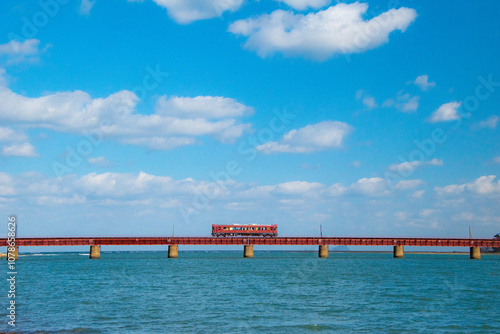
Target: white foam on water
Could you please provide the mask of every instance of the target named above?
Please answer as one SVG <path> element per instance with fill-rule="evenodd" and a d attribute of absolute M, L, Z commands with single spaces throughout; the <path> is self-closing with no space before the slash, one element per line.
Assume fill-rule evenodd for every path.
<path fill-rule="evenodd" d="M 57 256 L 61 254 L 45 254 L 41 253 L 43 254 L 27 254 L 25 255 L 32 256 Z"/>

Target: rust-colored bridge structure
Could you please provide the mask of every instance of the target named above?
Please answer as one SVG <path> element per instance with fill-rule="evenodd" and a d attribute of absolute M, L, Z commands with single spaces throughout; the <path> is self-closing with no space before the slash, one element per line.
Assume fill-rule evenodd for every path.
<path fill-rule="evenodd" d="M 394 246 L 393 257 L 398 258 L 404 258 L 404 246 L 470 247 L 470 259 L 481 259 L 480 247 L 500 247 L 500 239 L 430 238 L 415 238 L 407 237 L 403 238 L 377 237 L 43 237 L 39 238 L 15 238 L 15 247 L 8 247 L 8 254 L 17 258 L 18 246 L 90 246 L 90 258 L 100 258 L 100 246 L 105 245 L 169 245 L 168 258 L 178 258 L 178 245 L 244 245 L 244 257 L 253 257 L 253 245 L 315 245 L 319 246 L 318 256 L 322 258 L 328 257 L 328 246 L 338 245 L 357 246 Z M 0 246 L 9 246 L 7 239 L 0 239 Z"/>

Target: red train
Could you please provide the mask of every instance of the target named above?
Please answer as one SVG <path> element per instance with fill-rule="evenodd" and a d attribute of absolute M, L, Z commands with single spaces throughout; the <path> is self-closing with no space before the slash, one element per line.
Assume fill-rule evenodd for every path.
<path fill-rule="evenodd" d="M 278 236 L 277 225 L 242 224 L 222 225 L 212 224 L 212 236 L 269 236 Z"/>

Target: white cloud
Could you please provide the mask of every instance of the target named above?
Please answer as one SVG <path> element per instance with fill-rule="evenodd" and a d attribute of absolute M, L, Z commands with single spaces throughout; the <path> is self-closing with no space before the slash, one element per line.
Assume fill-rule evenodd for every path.
<path fill-rule="evenodd" d="M 88 163 L 102 168 L 111 167 L 113 166 L 113 163 L 103 156 L 99 156 L 101 157 L 91 157 L 87 159 L 87 161 Z"/>
<path fill-rule="evenodd" d="M 211 185 L 211 193 L 213 198 L 225 194 L 227 189 L 231 187 L 232 181 L 226 182 L 221 185 L 217 185 L 213 182 L 197 181 L 190 178 L 182 180 L 175 180 L 167 176 L 158 176 L 140 172 L 139 174 L 123 173 L 105 173 L 101 174 L 93 173 L 88 174 L 72 182 L 72 187 L 88 198 L 99 197 L 113 198 L 117 199 L 130 197 L 136 199 L 146 197 L 153 197 L 171 195 L 187 197 L 203 193 L 206 186 Z"/>
<path fill-rule="evenodd" d="M 243 0 L 152 0 L 158 5 L 167 9 L 168 15 L 178 23 L 183 24 L 188 24 L 195 21 L 217 17 L 220 17 L 224 12 L 229 11 L 233 12 L 239 9 L 243 3 Z"/>
<path fill-rule="evenodd" d="M 466 189 L 478 194 L 488 194 L 496 192 L 500 192 L 500 180 L 495 183 L 494 180 L 497 177 L 494 175 L 490 175 L 488 176 L 482 176 L 475 180 L 474 182 L 466 184 Z"/>
<path fill-rule="evenodd" d="M 383 178 L 363 178 L 349 185 L 334 184 L 330 186 L 315 182 L 293 181 L 272 185 L 259 185 L 239 183 L 232 180 L 221 182 L 195 180 L 191 178 L 176 180 L 170 177 L 153 175 L 142 172 L 137 174 L 131 173 L 91 173 L 83 176 L 69 175 L 59 178 L 48 178 L 38 173 L 27 173 L 15 176 L 0 172 L 0 197 L 22 197 L 37 203 L 64 204 L 90 202 L 100 205 L 111 205 L 115 206 L 121 203 L 138 203 L 142 201 L 158 207 L 177 207 L 181 204 L 191 206 L 194 199 L 208 194 L 209 206 L 216 202 L 240 207 L 245 204 L 254 209 L 259 206 L 253 205 L 259 202 L 294 205 L 309 205 L 337 198 L 348 198 L 355 196 L 374 198 L 390 195 L 392 190 Z"/>
<path fill-rule="evenodd" d="M 253 109 L 238 102 L 231 98 L 204 96 L 200 96 L 192 98 L 180 97 L 173 96 L 167 99 L 164 95 L 157 102 L 156 110 L 159 114 L 167 116 L 174 116 L 182 118 L 210 118 L 240 117 L 249 115 L 253 113 Z"/>
<path fill-rule="evenodd" d="M 362 101 L 364 105 L 368 107 L 369 109 L 373 109 L 373 108 L 377 107 L 377 104 L 374 98 L 370 96 L 365 96 Z"/>
<path fill-rule="evenodd" d="M 229 31 L 235 34 L 249 37 L 243 46 L 250 50 L 256 51 L 259 56 L 266 57 L 279 52 L 287 56 L 301 56 L 322 61 L 338 54 L 360 53 L 377 47 L 388 42 L 390 33 L 396 30 L 404 31 L 415 19 L 418 13 L 413 9 L 407 8 L 391 9 L 367 21 L 362 18 L 368 8 L 367 4 L 357 2 L 350 4 L 341 3 L 318 12 L 305 15 L 279 10 L 253 18 L 238 20 L 229 26 Z"/>
<path fill-rule="evenodd" d="M 86 198 L 84 196 L 76 195 L 76 194 L 71 197 L 67 197 L 47 196 L 40 196 L 36 198 L 36 204 L 44 206 L 51 205 L 49 206 L 56 205 L 66 205 L 81 204 L 86 202 Z"/>
<path fill-rule="evenodd" d="M 345 123 L 337 121 L 325 121 L 320 123 L 306 126 L 297 130 L 292 130 L 283 136 L 283 138 L 278 142 L 269 142 L 256 147 L 257 150 L 267 154 L 270 153 L 284 152 L 295 153 L 308 153 L 320 150 L 334 149 L 342 146 L 343 140 L 352 130 L 352 127 Z"/>
<path fill-rule="evenodd" d="M 157 137 L 126 138 L 122 139 L 122 143 L 129 144 L 137 146 L 141 146 L 153 151 L 165 150 L 169 150 L 174 149 L 178 147 L 195 144 L 196 142 L 195 138 L 185 137 Z"/>
<path fill-rule="evenodd" d="M 338 183 L 336 184 L 334 184 L 329 187 L 328 188 L 326 193 L 331 196 L 336 197 L 344 195 L 349 189 Z"/>
<path fill-rule="evenodd" d="M 319 183 L 299 181 L 292 181 L 290 182 L 283 183 L 276 186 L 275 191 L 282 194 L 286 194 L 290 195 L 291 194 L 298 195 L 310 193 L 318 193 L 323 190 L 325 186 Z"/>
<path fill-rule="evenodd" d="M 448 185 L 444 187 L 435 187 L 436 193 L 441 196 L 448 195 L 458 195 L 467 192 L 483 195 L 487 194 L 500 193 L 500 180 L 496 182 L 494 181 L 496 177 L 495 175 L 490 175 L 488 176 L 482 176 L 477 179 L 473 182 L 457 185 Z"/>
<path fill-rule="evenodd" d="M 137 113 L 136 108 L 139 101 L 136 95 L 129 91 L 121 91 L 104 98 L 93 98 L 83 91 L 60 92 L 33 98 L 16 94 L 0 83 L 0 120 L 37 128 L 45 128 L 60 132 L 82 134 L 86 132 L 99 130 L 106 138 L 115 139 L 122 143 L 144 146 L 150 149 L 168 149 L 196 143 L 196 137 L 210 136 L 221 142 L 232 142 L 250 128 L 250 124 L 240 123 L 238 118 L 251 113 L 252 109 L 241 104 L 230 98 L 202 96 L 192 98 L 184 97 L 159 98 L 155 113 L 148 115 Z"/>
<path fill-rule="evenodd" d="M 327 5 L 331 3 L 331 0 L 276 0 L 274 1 L 282 2 L 286 3 L 289 6 L 297 10 L 305 10 L 309 8 L 316 9 L 318 9 Z"/>
<path fill-rule="evenodd" d="M 455 195 L 463 193 L 465 189 L 465 185 L 447 185 L 449 186 L 441 187 L 435 187 L 435 190 L 440 196 L 445 195 Z"/>
<path fill-rule="evenodd" d="M 419 190 L 412 193 L 411 197 L 415 198 L 417 199 L 422 198 L 425 193 L 425 190 Z"/>
<path fill-rule="evenodd" d="M 358 182 L 354 184 L 350 187 L 359 194 L 370 196 L 381 196 L 388 195 L 389 191 L 387 181 L 382 178 L 377 177 L 373 178 L 363 178 L 357 181 Z"/>
<path fill-rule="evenodd" d="M 460 114 L 458 110 L 458 109 L 461 105 L 461 102 L 454 101 L 442 105 L 431 115 L 430 120 L 431 123 L 441 122 L 448 121 L 456 120 L 463 117 L 465 115 Z"/>
<path fill-rule="evenodd" d="M 437 211 L 434 209 L 422 209 L 420 212 L 420 216 L 423 217 L 428 217 L 434 214 Z"/>
<path fill-rule="evenodd" d="M 367 108 L 372 109 L 378 106 L 375 100 L 375 98 L 367 94 L 366 93 L 364 90 L 358 90 L 356 93 L 356 99 L 361 100 L 362 102 Z"/>
<path fill-rule="evenodd" d="M 9 42 L 4 44 L 0 44 L 0 59 L 5 59 L 7 65 L 20 63 L 23 62 L 37 62 L 39 59 L 39 55 L 43 53 L 47 48 L 40 49 L 40 41 L 37 39 L 28 39 L 23 42 L 20 42 L 16 40 L 12 40 Z M 0 74 L 2 76 L 3 71 Z"/>
<path fill-rule="evenodd" d="M 496 157 L 493 159 L 494 162 L 500 164 L 500 156 Z"/>
<path fill-rule="evenodd" d="M 418 96 L 413 96 L 404 101 L 396 103 L 396 105 L 395 105 L 397 109 L 403 112 L 413 112 L 417 110 L 418 109 L 420 97 Z"/>
<path fill-rule="evenodd" d="M 326 187 L 320 183 L 300 181 L 292 181 L 274 185 L 269 185 L 253 187 L 245 190 L 241 193 L 246 197 L 261 198 L 259 197 L 267 196 L 265 197 L 276 195 L 280 196 L 284 196 L 317 197 L 322 195 Z"/>
<path fill-rule="evenodd" d="M 0 142 L 6 142 L 21 141 L 25 141 L 27 140 L 27 136 L 23 133 L 18 132 L 10 128 L 6 127 L 0 127 Z"/>
<path fill-rule="evenodd" d="M 413 189 L 423 184 L 424 182 L 421 180 L 416 179 L 414 180 L 403 180 L 396 183 L 395 188 L 395 189 L 402 190 Z"/>
<path fill-rule="evenodd" d="M 500 117 L 496 116 L 497 115 L 493 115 L 491 116 L 485 120 L 478 123 L 478 127 L 481 128 L 487 128 L 494 129 L 496 128 L 499 121 L 500 121 Z"/>
<path fill-rule="evenodd" d="M 382 107 L 394 107 L 402 112 L 409 113 L 414 112 L 418 109 L 420 97 L 418 96 L 412 96 L 407 93 L 403 94 L 401 90 L 395 98 L 390 98 L 383 102 Z"/>
<path fill-rule="evenodd" d="M 17 144 L 7 145 L 3 146 L 2 151 L 2 155 L 7 156 L 28 157 L 36 157 L 39 155 L 35 152 L 35 148 L 29 143 L 24 143 L 22 144 Z"/>
<path fill-rule="evenodd" d="M 435 158 L 429 161 L 424 161 L 424 162 L 416 160 L 416 161 L 409 162 L 405 162 L 398 164 L 394 164 L 389 166 L 389 170 L 399 172 L 406 172 L 410 171 L 419 167 L 430 166 L 442 166 L 443 164 L 443 160 Z"/>
<path fill-rule="evenodd" d="M 96 0 L 81 0 L 80 8 L 79 10 L 80 14 L 87 15 L 89 15 L 94 5 Z"/>
<path fill-rule="evenodd" d="M 418 86 L 419 86 L 421 90 L 426 91 L 431 87 L 433 87 L 436 85 L 435 82 L 429 82 L 428 79 L 428 75 L 424 74 L 426 75 L 421 75 L 417 77 L 413 83 Z"/>

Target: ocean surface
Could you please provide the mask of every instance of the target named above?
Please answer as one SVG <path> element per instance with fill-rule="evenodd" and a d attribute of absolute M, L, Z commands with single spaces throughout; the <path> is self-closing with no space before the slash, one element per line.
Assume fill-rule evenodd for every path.
<path fill-rule="evenodd" d="M 17 260 L 16 303 L 16 326 L 14 332 L 21 333 L 339 333 L 500 333 L 500 256 L 486 255 L 480 260 L 469 260 L 468 255 L 405 254 L 405 259 L 393 259 L 391 254 L 355 253 L 330 253 L 329 259 L 319 259 L 316 252 L 255 252 L 255 259 L 242 259 L 242 252 L 183 252 L 181 248 L 178 259 L 166 259 L 166 252 L 102 252 L 100 260 L 88 260 L 88 254 L 69 253 L 29 255 Z M 3 301 L 0 332 L 12 332 L 13 328 L 7 325 L 8 285 L 4 279 L 0 287 Z M 2 266 L 7 276 L 7 263 Z"/>

